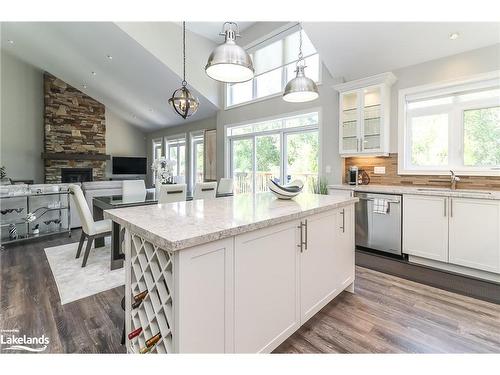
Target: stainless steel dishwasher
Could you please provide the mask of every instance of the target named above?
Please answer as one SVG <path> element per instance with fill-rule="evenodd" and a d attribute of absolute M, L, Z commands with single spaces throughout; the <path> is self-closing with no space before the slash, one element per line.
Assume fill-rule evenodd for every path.
<path fill-rule="evenodd" d="M 355 218 L 356 222 L 355 239 L 356 246 L 361 246 L 367 248 L 399 255 L 402 255 L 402 239 L 401 234 L 402 222 L 402 195 L 355 192 L 355 196 L 359 198 L 359 202 L 356 205 Z"/>

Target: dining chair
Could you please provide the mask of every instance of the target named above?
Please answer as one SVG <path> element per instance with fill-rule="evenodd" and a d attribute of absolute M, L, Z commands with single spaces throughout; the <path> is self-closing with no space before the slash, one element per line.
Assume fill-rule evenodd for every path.
<path fill-rule="evenodd" d="M 218 194 L 231 194 L 233 193 L 234 183 L 232 178 L 221 178 L 219 182 L 218 188 L 217 191 Z"/>
<path fill-rule="evenodd" d="M 69 185 L 69 193 L 73 195 L 78 214 L 82 225 L 82 232 L 77 251 L 76 258 L 79 258 L 82 250 L 85 239 L 87 239 L 86 247 L 82 263 L 82 267 L 86 266 L 91 247 L 95 239 L 111 235 L 112 225 L 112 221 L 108 219 L 106 220 L 94 221 L 80 186 L 74 185 Z"/>
<path fill-rule="evenodd" d="M 193 195 L 193 199 L 212 199 L 216 197 L 217 187 L 217 182 L 200 182 L 195 184 L 195 187 Z"/>
<path fill-rule="evenodd" d="M 144 200 L 146 197 L 146 189 L 144 180 L 124 180 L 122 187 L 122 197 L 123 201 L 131 202 Z"/>
<path fill-rule="evenodd" d="M 186 201 L 187 189 L 187 184 L 164 184 L 166 185 L 161 185 L 160 190 L 158 201 L 160 204 L 177 202 L 182 201 Z"/>

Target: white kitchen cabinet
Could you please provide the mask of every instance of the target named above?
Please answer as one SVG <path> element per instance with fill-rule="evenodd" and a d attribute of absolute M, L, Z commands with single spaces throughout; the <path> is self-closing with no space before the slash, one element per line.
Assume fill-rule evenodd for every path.
<path fill-rule="evenodd" d="M 340 93 L 339 102 L 339 148 L 341 156 L 346 157 L 356 155 L 385 155 L 389 154 L 390 118 L 390 88 L 397 78 L 392 73 L 388 72 L 382 74 L 336 85 L 333 87 Z"/>
<path fill-rule="evenodd" d="M 299 254 L 298 247 L 299 221 L 294 221 L 244 234 L 235 238 L 234 275 L 234 352 L 242 353 L 270 352 L 300 326 L 300 318 L 298 309 L 299 265 Z"/>
<path fill-rule="evenodd" d="M 311 217 L 301 222 L 304 224 L 302 231 L 303 243 L 301 247 L 300 293 L 301 316 L 301 320 L 305 322 L 323 307 L 325 301 L 329 301 L 336 290 L 334 269 L 333 269 L 336 259 L 335 245 L 334 245 L 336 234 L 334 229 L 336 224 L 337 209 L 328 213 L 311 216 Z"/>
<path fill-rule="evenodd" d="M 444 262 L 448 261 L 448 197 L 414 195 L 403 195 L 403 253 Z"/>
<path fill-rule="evenodd" d="M 335 260 L 333 268 L 336 288 L 341 291 L 354 282 L 355 274 L 355 254 L 354 249 L 355 245 L 355 215 L 354 207 L 350 206 L 337 210 L 335 232 Z"/>
<path fill-rule="evenodd" d="M 352 206 L 312 216 L 306 220 L 302 221 L 303 225 L 302 232 L 303 245 L 301 248 L 300 271 L 300 290 L 301 320 L 302 324 L 309 319 L 328 303 L 332 299 L 354 281 L 354 222 Z"/>
<path fill-rule="evenodd" d="M 354 196 L 354 194 L 353 190 L 339 189 L 332 188 L 328 188 L 328 195 L 337 196 L 337 197 L 346 198 L 350 198 Z"/>
<path fill-rule="evenodd" d="M 500 202 L 495 200 L 459 198 L 450 198 L 449 233 L 449 263 L 496 273 L 500 273 Z"/>

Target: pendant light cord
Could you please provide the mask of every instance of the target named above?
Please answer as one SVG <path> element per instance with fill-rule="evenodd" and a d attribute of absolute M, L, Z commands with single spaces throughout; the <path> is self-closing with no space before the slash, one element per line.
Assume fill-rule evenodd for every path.
<path fill-rule="evenodd" d="M 186 39 L 185 21 L 183 21 L 183 78 L 182 85 L 184 88 L 187 84 L 186 79 Z"/>
<path fill-rule="evenodd" d="M 297 66 L 302 62 L 304 61 L 303 57 L 302 48 L 302 26 L 300 23 L 299 34 L 299 53 L 298 58 L 299 58 L 297 62 Z"/>

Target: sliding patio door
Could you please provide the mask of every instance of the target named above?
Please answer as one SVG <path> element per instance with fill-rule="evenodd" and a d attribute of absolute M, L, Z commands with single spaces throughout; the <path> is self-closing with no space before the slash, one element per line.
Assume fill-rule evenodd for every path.
<path fill-rule="evenodd" d="M 228 128 L 227 133 L 229 156 L 229 172 L 234 181 L 234 193 L 261 192 L 268 191 L 267 183 L 271 179 L 282 184 L 286 184 L 298 179 L 305 183 L 304 191 L 310 192 L 313 185 L 317 180 L 319 171 L 319 129 L 317 112 L 259 123 L 237 126 Z"/>

